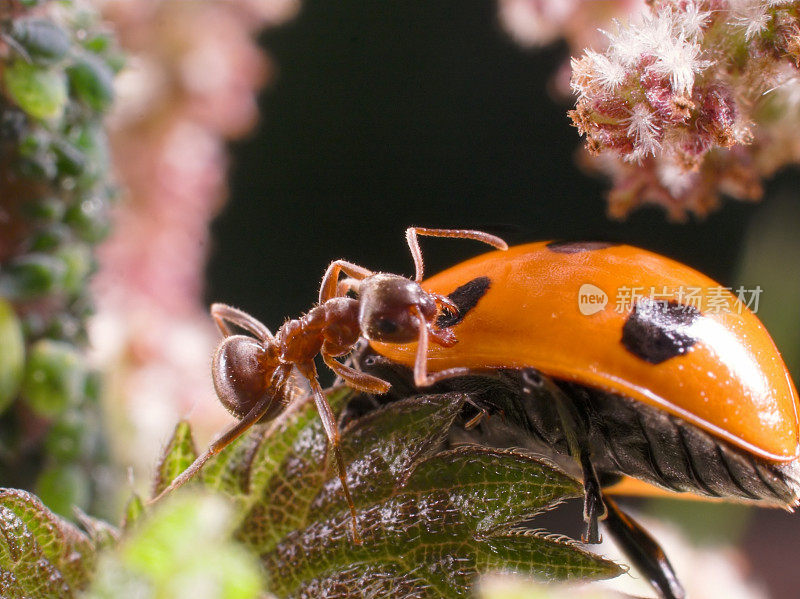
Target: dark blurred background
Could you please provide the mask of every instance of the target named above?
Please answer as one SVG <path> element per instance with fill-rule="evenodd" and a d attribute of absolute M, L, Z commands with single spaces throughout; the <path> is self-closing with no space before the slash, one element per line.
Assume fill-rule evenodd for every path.
<path fill-rule="evenodd" d="M 513 242 L 555 238 L 617 238 L 688 262 L 723 282 L 732 278 L 749 219 L 763 207 L 731 201 L 704 221 L 671 225 L 657 208 L 638 211 L 622 223 L 605 218 L 605 182 L 580 172 L 573 159 L 581 141 L 565 115 L 569 105 L 553 102 L 548 93 L 549 80 L 568 56 L 560 45 L 538 50 L 521 50 L 498 26 L 494 2 L 372 3 L 344 0 L 336 3 L 308 2 L 297 19 L 264 35 L 263 41 L 279 70 L 276 84 L 262 96 L 263 120 L 255 136 L 235 147 L 231 203 L 215 225 L 216 249 L 211 258 L 209 296 L 243 305 L 276 326 L 282 317 L 307 309 L 326 265 L 341 256 L 374 269 L 410 273 L 411 263 L 402 233 L 411 224 L 439 227 L 477 227 L 499 231 Z M 469 242 L 427 241 L 424 253 L 433 271 L 480 250 Z"/>
<path fill-rule="evenodd" d="M 676 258 L 729 286 L 759 284 L 763 287 L 761 315 L 781 346 L 796 378 L 798 370 L 800 280 L 797 276 L 798 173 L 787 171 L 768 183 L 765 200 L 757 205 L 729 201 L 705 220 L 673 225 L 658 208 L 640 210 L 621 222 L 606 219 L 604 194 L 608 184 L 581 172 L 573 160 L 581 141 L 565 115 L 569 106 L 548 95 L 549 82 L 568 55 L 564 46 L 522 50 L 503 32 L 497 20 L 495 3 L 448 0 L 409 3 L 342 0 L 335 2 L 308 1 L 297 19 L 264 35 L 263 42 L 278 70 L 277 82 L 261 97 L 263 120 L 253 137 L 234 147 L 230 202 L 213 227 L 215 243 L 209 267 L 208 299 L 241 306 L 272 328 L 312 307 L 323 271 L 332 259 L 345 258 L 375 270 L 413 274 L 413 265 L 402 234 L 408 225 L 482 229 L 500 234 L 512 243 L 552 238 L 621 240 Z M 753 515 L 744 545 L 760 578 L 768 580 L 774 597 L 797 597 L 795 560 L 800 554 L 800 517 L 759 509 Z M 422 245 L 429 274 L 485 249 L 467 241 L 425 240 Z"/>

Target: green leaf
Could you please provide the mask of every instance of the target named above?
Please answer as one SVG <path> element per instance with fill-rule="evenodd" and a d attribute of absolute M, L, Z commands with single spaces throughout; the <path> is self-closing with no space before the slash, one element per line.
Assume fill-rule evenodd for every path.
<path fill-rule="evenodd" d="M 390 407 L 372 413 L 353 423 L 344 433 L 342 451 L 350 476 L 348 483 L 357 505 L 374 502 L 377 498 L 388 498 L 403 484 L 412 471 L 413 466 L 427 455 L 436 452 L 462 407 L 464 399 L 459 396 L 445 401 L 425 397 L 402 400 L 395 403 Z M 319 518 L 345 509 L 341 487 L 337 477 L 322 487 L 309 506 Z M 319 438 L 324 452 L 326 439 L 320 434 Z"/>
<path fill-rule="evenodd" d="M 139 494 L 133 493 L 127 502 L 124 509 L 123 523 L 122 525 L 123 529 L 127 531 L 134 527 L 139 520 L 144 516 L 145 512 L 144 504 Z"/>
<path fill-rule="evenodd" d="M 12 305 L 0 297 L 0 414 L 4 411 L 15 398 L 22 378 L 24 365 L 24 341 L 21 324 Z"/>
<path fill-rule="evenodd" d="M 482 581 L 479 595 L 479 599 L 622 599 L 629 596 L 607 589 L 587 587 L 586 585 L 570 584 L 541 584 L 533 582 L 523 577 L 503 576 L 495 576 Z"/>
<path fill-rule="evenodd" d="M 44 506 L 39 499 L 24 491 L 19 490 L 1 489 L 0 494 L 0 594 L 4 599 L 35 597 L 39 599 L 69 599 L 77 596 L 77 592 L 86 586 L 95 561 L 95 550 L 89 538 L 73 525 L 57 517 Z"/>
<path fill-rule="evenodd" d="M 59 118 L 62 114 L 68 98 L 67 78 L 64 72 L 54 69 L 46 68 L 20 60 L 17 60 L 3 70 L 3 78 L 7 93 L 19 107 L 32 116 L 41 119 L 50 119 Z"/>
<path fill-rule="evenodd" d="M 582 484 L 525 453 L 512 450 L 499 451 L 495 449 L 469 445 L 439 453 L 419 463 L 414 470 L 413 477 L 403 489 L 404 494 L 424 495 L 459 505 L 462 518 L 478 532 L 487 534 L 507 528 L 507 524 L 518 521 L 555 506 L 564 499 L 582 497 Z M 442 489 L 446 489 L 446 495 L 442 495 Z"/>
<path fill-rule="evenodd" d="M 76 507 L 73 512 L 76 516 L 77 520 L 88 535 L 95 549 L 98 550 L 113 546 L 119 541 L 120 535 L 120 531 L 115 527 L 104 521 L 89 515 Z"/>
<path fill-rule="evenodd" d="M 157 468 L 153 488 L 153 496 L 160 493 L 196 459 L 197 455 L 189 423 L 185 421 L 180 421 L 174 430 L 170 441 L 163 453 L 162 458 Z"/>
<path fill-rule="evenodd" d="M 467 597 L 480 575 L 496 570 L 519 573 L 540 581 L 586 580 L 617 576 L 623 570 L 616 564 L 592 553 L 568 538 L 529 528 L 529 521 L 567 498 L 582 496 L 582 485 L 554 467 L 522 452 L 468 445 L 444 451 L 445 439 L 464 402 L 463 394 L 416 396 L 390 404 L 357 420 L 342 430 L 342 450 L 347 466 L 348 483 L 356 506 L 358 526 L 363 544 L 352 543 L 349 511 L 327 450 L 327 441 L 315 409 L 309 405 L 277 423 L 256 427 L 209 462 L 200 476 L 206 484 L 235 498 L 239 511 L 235 536 L 259 555 L 271 581 L 270 591 L 279 597 Z M 346 393 L 331 396 L 337 404 L 347 397 Z"/>
<path fill-rule="evenodd" d="M 355 564 L 367 564 L 380 571 L 394 568 L 406 582 L 410 577 L 420 579 L 420 586 L 434 588 L 440 597 L 461 597 L 467 594 L 481 573 L 496 570 L 518 572 L 544 581 L 600 578 L 620 574 L 619 567 L 586 551 L 569 539 L 540 532 L 533 533 L 516 529 L 520 522 L 559 502 L 562 498 L 580 496 L 580 485 L 549 466 L 530 457 L 510 451 L 467 446 L 435 455 L 416 466 L 407 485 L 394 494 L 359 509 L 359 526 L 364 542 L 361 547 L 353 545 L 348 536 L 348 514 L 342 510 L 337 517 L 321 520 L 310 518 L 306 528 L 292 533 L 278 543 L 274 550 L 262 555 L 280 596 L 295 596 L 307 593 L 307 585 L 316 585 L 332 576 L 342 584 L 341 576 Z M 262 522 L 245 522 L 241 530 L 249 537 Z M 348 589 L 335 596 L 347 597 L 359 587 L 356 579 Z M 363 505 L 364 496 L 355 501 Z"/>
<path fill-rule="evenodd" d="M 292 486 L 291 473 L 286 481 L 279 472 L 284 460 L 296 442 L 300 447 L 309 443 L 309 437 L 314 436 L 315 460 L 321 460 L 325 453 L 326 439 L 319 437 L 321 430 L 309 428 L 321 426 L 315 409 L 309 408 L 295 412 L 287 412 L 268 425 L 254 428 L 251 433 L 238 439 L 207 463 L 199 475 L 207 486 L 214 490 L 222 492 L 239 502 L 240 507 L 237 511 L 237 518 L 243 519 L 251 507 L 258 502 L 270 482 L 277 487 L 270 492 L 290 492 Z M 345 387 L 329 392 L 328 399 L 332 406 L 341 406 L 352 392 Z M 322 480 L 326 475 L 324 469 L 320 468 L 312 472 L 312 477 Z M 277 529 L 269 536 L 275 543 L 283 534 Z M 317 488 L 318 479 L 311 488 Z"/>

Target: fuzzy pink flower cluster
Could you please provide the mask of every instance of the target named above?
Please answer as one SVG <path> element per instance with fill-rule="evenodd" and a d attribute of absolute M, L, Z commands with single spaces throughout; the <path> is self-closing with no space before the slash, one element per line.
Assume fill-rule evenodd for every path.
<path fill-rule="evenodd" d="M 573 53 L 582 52 L 585 48 L 604 49 L 608 43 L 603 31 L 616 19 L 641 12 L 646 6 L 646 0 L 498 0 L 498 17 L 500 22 L 517 43 L 525 47 L 534 47 L 546 45 L 563 38 Z M 571 96 L 569 63 L 565 62 L 555 74 L 551 82 L 550 91 L 561 100 L 569 100 Z"/>
<path fill-rule="evenodd" d="M 571 48 L 597 47 L 604 44 L 604 36 L 598 28 L 615 18 L 641 11 L 645 6 L 645 0 L 498 0 L 499 18 L 506 29 L 519 44 L 530 47 L 544 45 L 562 37 L 566 39 Z"/>
<path fill-rule="evenodd" d="M 720 193 L 744 200 L 758 200 L 762 193 L 761 180 L 786 164 L 800 162 L 800 72 L 800 3 L 783 0 L 652 0 L 644 13 L 626 23 L 615 22 L 607 33 L 608 46 L 604 52 L 589 50 L 572 61 L 571 87 L 577 95 L 577 106 L 568 114 L 586 141 L 586 149 L 594 158 L 584 160 L 587 166 L 609 173 L 614 183 L 609 198 L 609 213 L 620 218 L 645 202 L 662 205 L 673 219 L 683 219 L 689 212 L 704 216 L 719 203 Z"/>

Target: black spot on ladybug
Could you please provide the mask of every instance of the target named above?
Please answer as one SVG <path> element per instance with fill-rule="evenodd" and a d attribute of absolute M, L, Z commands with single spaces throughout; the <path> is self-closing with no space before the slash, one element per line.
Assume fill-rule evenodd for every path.
<path fill-rule="evenodd" d="M 552 241 L 545 245 L 550 250 L 557 253 L 570 254 L 593 251 L 615 246 L 621 245 L 620 243 L 599 241 Z"/>
<path fill-rule="evenodd" d="M 435 324 L 440 328 L 444 328 L 453 326 L 461 322 L 469 311 L 476 306 L 479 300 L 483 297 L 490 287 L 491 283 L 490 278 L 483 276 L 474 279 L 459 287 L 448 295 L 449 299 L 455 303 L 458 308 L 458 314 L 451 314 L 447 312 L 440 315 Z"/>
<path fill-rule="evenodd" d="M 635 305 L 623 328 L 622 342 L 626 349 L 638 357 L 652 364 L 658 364 L 674 357 L 687 353 L 697 340 L 689 331 L 691 324 L 702 315 L 696 308 L 672 301 L 656 300 L 641 297 Z"/>

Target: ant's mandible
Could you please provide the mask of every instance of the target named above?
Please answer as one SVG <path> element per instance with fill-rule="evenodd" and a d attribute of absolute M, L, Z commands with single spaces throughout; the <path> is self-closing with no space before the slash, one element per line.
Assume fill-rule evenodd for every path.
<path fill-rule="evenodd" d="M 217 454 L 256 423 L 273 420 L 288 408 L 292 399 L 292 373 L 295 368 L 308 382 L 337 466 L 338 474 L 350 511 L 355 542 L 360 542 L 354 504 L 347 485 L 337 422 L 318 380 L 314 359 L 319 353 L 327 366 L 349 386 L 360 391 L 376 394 L 385 393 L 391 386 L 385 381 L 347 366 L 334 359 L 350 353 L 360 338 L 391 343 L 418 342 L 414 370 L 414 383 L 420 387 L 428 386 L 442 379 L 467 373 L 468 368 L 453 368 L 428 374 L 426 359 L 429 340 L 447 348 L 457 342 L 452 330 L 436 326 L 437 316 L 444 310 L 455 315 L 458 309 L 448 297 L 428 292 L 422 288 L 423 262 L 417 236 L 473 239 L 503 250 L 508 246 L 501 238 L 479 231 L 411 227 L 405 233 L 415 265 L 415 279 L 384 273 L 374 273 L 358 265 L 342 260 L 332 262 L 324 275 L 319 292 L 319 303 L 301 318 L 287 321 L 273 336 L 265 325 L 245 312 L 218 302 L 211 306 L 211 315 L 225 337 L 216 350 L 212 366 L 214 386 L 221 403 L 239 420 L 211 443 L 208 449 L 152 501 L 157 500 L 191 479 L 211 457 Z M 241 328 L 253 336 L 235 334 L 228 324 Z M 358 297 L 347 296 L 352 290 Z"/>

